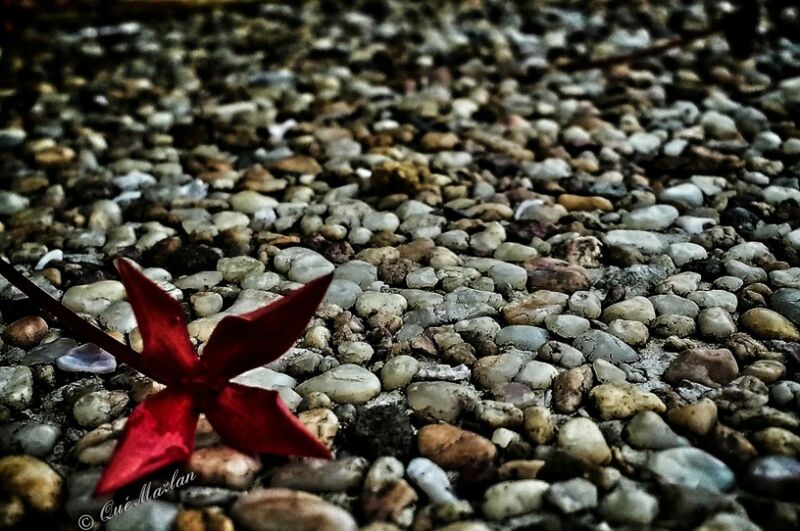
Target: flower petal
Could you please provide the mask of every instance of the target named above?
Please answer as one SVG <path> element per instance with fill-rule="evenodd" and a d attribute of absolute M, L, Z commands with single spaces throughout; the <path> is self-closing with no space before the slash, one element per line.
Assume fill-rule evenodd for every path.
<path fill-rule="evenodd" d="M 193 397 L 187 392 L 167 388 L 148 398 L 134 409 L 129 417 L 112 457 L 96 487 L 95 496 L 105 495 L 137 480 L 171 463 L 187 460 L 193 449 L 195 433 L 199 414 L 195 407 Z"/>
<path fill-rule="evenodd" d="M 236 384 L 228 384 L 216 398 L 203 406 L 206 417 L 225 443 L 241 452 L 253 452 L 295 456 L 330 458 L 331 453 L 286 407 L 281 400 L 277 391 L 260 389 Z"/>
<path fill-rule="evenodd" d="M 146 363 L 157 380 L 169 384 L 178 383 L 182 377 L 188 376 L 197 363 L 198 358 L 189 340 L 183 311 L 179 302 L 169 295 L 146 277 L 127 259 L 119 259 L 114 262 L 125 285 L 129 302 L 132 306 L 144 344 L 142 355 Z"/>
<path fill-rule="evenodd" d="M 218 324 L 203 351 L 200 363 L 205 374 L 223 380 L 227 380 L 247 370 L 266 364 L 282 355 L 293 345 L 306 326 L 325 295 L 332 278 L 330 274 L 311 282 L 263 308 L 241 315 L 226 317 Z"/>

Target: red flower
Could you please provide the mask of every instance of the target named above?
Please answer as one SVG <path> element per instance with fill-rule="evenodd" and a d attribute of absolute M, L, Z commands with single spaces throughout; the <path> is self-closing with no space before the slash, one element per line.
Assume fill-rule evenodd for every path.
<path fill-rule="evenodd" d="M 240 373 L 275 360 L 291 347 L 302 332 L 322 299 L 331 281 L 330 275 L 315 280 L 266 307 L 246 314 L 226 317 L 219 323 L 205 347 L 202 358 L 197 356 L 188 338 L 183 312 L 179 303 L 143 275 L 127 260 L 121 259 L 114 262 L 124 282 L 145 345 L 141 355 L 122 356 L 124 361 L 168 387 L 140 403 L 130 415 L 113 455 L 96 488 L 95 495 L 104 495 L 135 481 L 169 464 L 187 460 L 192 452 L 199 413 L 203 412 L 212 426 L 226 444 L 239 451 L 330 458 L 330 453 L 283 404 L 277 392 L 240 385 L 228 381 Z"/>

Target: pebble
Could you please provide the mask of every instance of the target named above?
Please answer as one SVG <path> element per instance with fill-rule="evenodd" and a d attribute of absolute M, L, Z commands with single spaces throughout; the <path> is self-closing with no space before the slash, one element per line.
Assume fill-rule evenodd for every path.
<path fill-rule="evenodd" d="M 21 410 L 29 406 L 33 398 L 33 376 L 32 372 L 28 367 L 22 366 L 11 366 L 9 367 L 0 367 L 0 404 L 14 409 Z"/>
<path fill-rule="evenodd" d="M 405 355 L 400 355 L 387 361 L 381 371 L 381 380 L 384 389 L 389 390 L 407 387 L 419 370 L 419 362 L 415 358 Z"/>
<path fill-rule="evenodd" d="M 381 389 L 381 383 L 377 376 L 360 366 L 352 364 L 344 364 L 333 368 L 300 384 L 295 390 L 304 396 L 312 392 L 323 392 L 336 402 L 358 404 L 364 403 L 379 393 Z"/>
<path fill-rule="evenodd" d="M 570 514 L 596 507 L 598 503 L 598 494 L 597 487 L 585 479 L 581 478 L 576 478 L 566 481 L 552 484 L 546 495 L 548 501 L 563 513 Z"/>
<path fill-rule="evenodd" d="M 21 453 L 40 458 L 46 457 L 53 449 L 62 431 L 58 425 L 29 420 L 27 421 L 15 421 L 6 424 L 0 428 L 0 448 L 3 452 L 8 454 Z"/>
<path fill-rule="evenodd" d="M 764 308 L 753 308 L 741 314 L 740 321 L 741 325 L 757 337 L 765 339 L 777 339 L 791 341 L 800 341 L 800 333 L 792 322 L 777 312 Z"/>
<path fill-rule="evenodd" d="M 179 510 L 176 505 L 160 500 L 151 500 L 144 503 L 134 505 L 127 510 L 120 513 L 106 523 L 106 529 L 112 531 L 135 530 L 169 531 L 172 527 Z"/>
<path fill-rule="evenodd" d="M 622 216 L 622 222 L 626 229 L 631 229 L 653 231 L 664 230 L 673 224 L 679 216 L 678 209 L 670 205 L 654 205 L 634 210 Z"/>
<path fill-rule="evenodd" d="M 689 441 L 685 438 L 676 434 L 659 415 L 651 411 L 641 411 L 632 417 L 626 428 L 626 432 L 628 440 L 632 445 L 638 448 L 658 450 L 684 446 L 689 446 Z"/>
<path fill-rule="evenodd" d="M 606 496 L 599 505 L 602 516 L 613 523 L 637 526 L 647 526 L 657 517 L 659 510 L 659 504 L 657 498 L 641 489 L 633 487 L 619 486 Z"/>
<path fill-rule="evenodd" d="M 35 457 L 26 455 L 8 455 L 0 458 L 0 490 L 7 495 L 21 499 L 34 511 L 40 513 L 51 513 L 59 509 L 62 501 L 63 481 L 61 476 L 47 463 Z"/>
<path fill-rule="evenodd" d="M 613 363 L 632 362 L 638 360 L 638 353 L 618 338 L 599 330 L 589 330 L 575 339 L 573 345 L 578 349 L 590 360 L 601 359 Z"/>
<path fill-rule="evenodd" d="M 484 515 L 491 520 L 497 521 L 537 511 L 543 506 L 545 494 L 550 487 L 548 483 L 534 479 L 496 483 L 485 491 L 482 509 Z"/>
<path fill-rule="evenodd" d="M 491 464 L 497 453 L 495 446 L 492 442 L 472 432 L 460 429 L 448 424 L 436 424 L 420 428 L 418 435 L 418 446 L 420 455 L 429 459 L 444 469 L 464 469 L 479 470 Z"/>
<path fill-rule="evenodd" d="M 800 461 L 794 458 L 786 456 L 764 456 L 754 460 L 749 465 L 747 471 L 747 481 L 756 491 L 769 496 L 779 496 L 788 500 L 795 496 L 800 482 Z"/>
<path fill-rule="evenodd" d="M 671 362 L 663 376 L 666 382 L 677 383 L 683 380 L 687 380 L 705 385 L 709 387 L 718 388 L 734 380 L 738 375 L 739 371 L 737 363 L 731 351 L 727 349 L 691 349 L 683 352 Z"/>
<path fill-rule="evenodd" d="M 544 329 L 532 326 L 522 325 L 513 325 L 505 327 L 498 332 L 495 339 L 498 345 L 511 345 L 522 350 L 536 351 L 545 343 L 548 341 L 548 332 Z"/>
<path fill-rule="evenodd" d="M 112 303 L 125 299 L 125 288 L 121 282 L 112 280 L 104 280 L 89 284 L 72 286 L 65 292 L 62 301 L 63 304 L 75 312 L 87 314 L 93 316 L 98 316 L 109 307 Z"/>
<path fill-rule="evenodd" d="M 458 384 L 447 382 L 417 382 L 408 386 L 407 391 L 408 404 L 415 413 L 450 423 L 455 422 L 463 412 L 469 409 L 477 400 L 477 394 L 468 387 Z"/>
<path fill-rule="evenodd" d="M 667 241 L 659 234 L 642 230 L 612 230 L 605 234 L 603 240 L 606 245 L 616 247 L 630 247 L 646 255 L 659 254 L 666 252 L 668 245 Z"/>
<path fill-rule="evenodd" d="M 673 483 L 693 488 L 700 487 L 715 491 L 727 491 L 735 484 L 735 475 L 726 464 L 704 451 L 694 447 L 682 447 L 663 450 L 654 454 L 648 462 L 647 466 L 652 472 Z"/>
<path fill-rule="evenodd" d="M 48 325 L 41 317 L 35 316 L 29 316 L 17 320 L 7 326 L 3 332 L 3 338 L 10 344 L 26 349 L 30 349 L 37 345 L 48 332 Z"/>
<path fill-rule="evenodd" d="M 560 427 L 557 441 L 558 447 L 577 458 L 598 465 L 605 464 L 611 460 L 611 452 L 598 426 L 588 418 L 572 418 Z"/>
<path fill-rule="evenodd" d="M 697 321 L 699 329 L 702 335 L 714 339 L 724 339 L 736 332 L 736 327 L 730 314 L 722 308 L 715 307 L 705 309 L 700 312 Z"/>
<path fill-rule="evenodd" d="M 100 374 L 105 374 L 115 372 L 117 365 L 116 358 L 104 350 L 91 343 L 87 343 L 70 349 L 56 360 L 56 365 L 60 370 L 68 372 L 82 372 Z"/>
<path fill-rule="evenodd" d="M 310 459 L 289 463 L 274 470 L 271 479 L 271 486 L 295 489 L 316 492 L 341 492 L 354 490 L 361 486 L 369 462 L 363 457 L 346 457 L 334 460 Z"/>
<path fill-rule="evenodd" d="M 300 491 L 281 488 L 257 488 L 240 497 L 234 504 L 231 510 L 234 520 L 244 528 L 253 531 L 281 531 L 292 528 L 305 529 L 313 529 L 317 531 L 355 531 L 359 528 L 352 516 L 346 511 L 316 496 Z"/>
<path fill-rule="evenodd" d="M 432 502 L 441 504 L 453 502 L 458 500 L 454 493 L 453 488 L 447 475 L 440 467 L 430 460 L 423 457 L 415 457 L 409 463 L 406 471 L 410 480 L 420 488 Z"/>
<path fill-rule="evenodd" d="M 258 458 L 243 454 L 227 447 L 222 447 L 203 448 L 195 449 L 190 458 L 187 465 L 188 470 L 197 475 L 198 481 L 208 484 L 237 489 L 245 489 L 250 486 L 255 476 L 261 470 L 261 464 Z"/>
<path fill-rule="evenodd" d="M 296 282 L 305 283 L 333 272 L 335 268 L 333 264 L 321 255 L 311 250 L 300 247 L 290 247 L 279 252 L 274 259 L 274 266 L 277 271 L 286 275 L 291 280 Z"/>
<path fill-rule="evenodd" d="M 653 411 L 662 413 L 666 410 L 666 406 L 655 394 L 641 390 L 632 384 L 625 382 L 611 382 L 594 387 L 589 395 L 602 420 L 625 418 L 642 411 Z"/>
<path fill-rule="evenodd" d="M 79 398 L 74 404 L 72 410 L 73 418 L 82 426 L 90 428 L 96 427 L 118 416 L 125 408 L 130 400 L 126 392 L 118 391 L 112 391 L 102 390 L 88 393 Z"/>

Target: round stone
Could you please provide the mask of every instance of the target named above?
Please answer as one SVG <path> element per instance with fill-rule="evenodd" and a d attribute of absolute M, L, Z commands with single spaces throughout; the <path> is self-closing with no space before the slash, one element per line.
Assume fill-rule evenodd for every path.
<path fill-rule="evenodd" d="M 323 392 L 333 400 L 342 403 L 360 404 L 369 400 L 379 393 L 381 389 L 381 383 L 377 376 L 363 367 L 352 364 L 345 364 L 335 367 L 320 375 L 305 381 L 296 388 L 297 392 L 304 396 L 312 392 Z"/>

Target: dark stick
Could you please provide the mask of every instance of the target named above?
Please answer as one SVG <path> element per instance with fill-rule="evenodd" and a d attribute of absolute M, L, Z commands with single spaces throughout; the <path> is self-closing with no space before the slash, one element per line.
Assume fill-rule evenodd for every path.
<path fill-rule="evenodd" d="M 41 307 L 45 311 L 56 317 L 65 327 L 86 341 L 93 343 L 115 356 L 119 361 L 123 362 L 137 370 L 143 372 L 143 363 L 140 356 L 128 347 L 107 334 L 98 328 L 92 325 L 45 292 L 24 275 L 19 272 L 8 262 L 0 257 L 0 274 Z"/>

